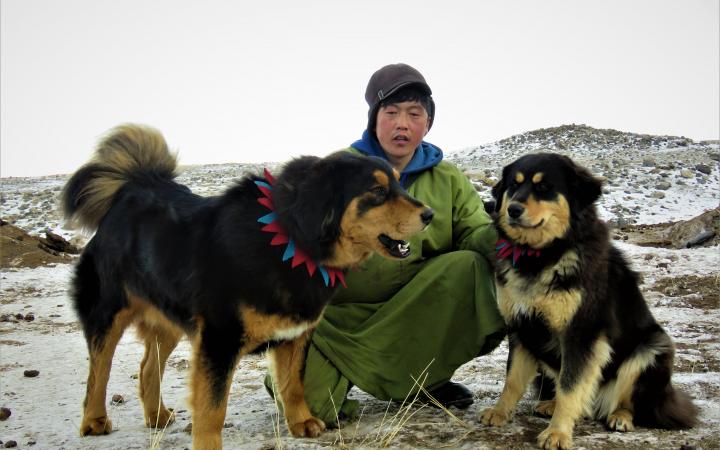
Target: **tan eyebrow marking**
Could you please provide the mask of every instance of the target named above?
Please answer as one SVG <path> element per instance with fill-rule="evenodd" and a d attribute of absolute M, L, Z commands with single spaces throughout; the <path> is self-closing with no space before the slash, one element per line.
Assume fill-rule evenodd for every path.
<path fill-rule="evenodd" d="M 389 187 L 389 178 L 386 173 L 383 172 L 379 170 L 376 170 L 373 174 L 375 178 L 378 183 L 385 187 Z"/>
<path fill-rule="evenodd" d="M 532 182 L 536 184 L 542 181 L 544 174 L 545 173 L 539 172 L 535 174 L 532 179 Z"/>
<path fill-rule="evenodd" d="M 524 174 L 521 172 L 517 172 L 515 176 L 515 181 L 520 184 L 524 182 L 525 178 Z"/>
<path fill-rule="evenodd" d="M 399 181 L 400 179 L 400 175 L 399 171 L 398 171 L 394 168 L 392 169 L 394 177 Z"/>

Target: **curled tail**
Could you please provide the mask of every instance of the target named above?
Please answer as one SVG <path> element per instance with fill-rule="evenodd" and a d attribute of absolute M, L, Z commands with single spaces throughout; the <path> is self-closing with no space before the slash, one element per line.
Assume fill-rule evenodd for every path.
<path fill-rule="evenodd" d="M 99 143 L 92 159 L 72 175 L 64 187 L 61 196 L 61 202 L 66 220 L 72 225 L 77 225 L 88 230 L 95 230 L 110 207 L 117 192 L 129 181 L 140 176 L 151 176 L 155 178 L 172 179 L 176 176 L 177 161 L 175 155 L 170 153 L 164 138 L 158 130 L 147 126 L 134 124 L 125 124 L 112 129 Z"/>

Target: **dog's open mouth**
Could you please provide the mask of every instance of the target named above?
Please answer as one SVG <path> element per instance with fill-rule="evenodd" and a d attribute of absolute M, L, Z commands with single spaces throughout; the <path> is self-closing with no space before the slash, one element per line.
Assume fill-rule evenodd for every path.
<path fill-rule="evenodd" d="M 397 258 L 405 258 L 409 256 L 411 252 L 409 243 L 405 241 L 392 239 L 392 238 L 385 234 L 381 234 L 378 239 L 381 243 L 387 250 L 390 255 Z"/>

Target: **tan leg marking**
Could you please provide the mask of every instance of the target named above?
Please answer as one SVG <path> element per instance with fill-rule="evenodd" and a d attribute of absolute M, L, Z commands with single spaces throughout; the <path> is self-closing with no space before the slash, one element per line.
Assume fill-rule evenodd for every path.
<path fill-rule="evenodd" d="M 638 377 L 649 366 L 654 364 L 658 355 L 672 350 L 672 343 L 665 334 L 659 336 L 655 342 L 631 356 L 619 368 L 616 379 L 611 381 L 598 392 L 595 415 L 599 419 L 605 419 L 608 427 L 612 430 L 619 431 L 634 431 L 633 419 L 634 415 L 634 406 L 632 397 Z"/>
<path fill-rule="evenodd" d="M 575 422 L 579 418 L 584 414 L 590 413 L 597 388 L 601 375 L 602 368 L 611 359 L 611 348 L 606 338 L 600 338 L 595 343 L 589 360 L 585 363 L 585 367 L 579 379 L 569 391 L 564 390 L 561 383 L 556 384 L 556 403 L 555 410 L 549 425 L 538 437 L 538 446 L 545 449 L 569 449 L 572 445 L 572 434 Z M 562 368 L 560 378 L 562 380 Z"/>
<path fill-rule="evenodd" d="M 108 417 L 105 404 L 107 387 L 113 357 L 116 347 L 126 328 L 132 321 L 136 312 L 132 307 L 122 310 L 116 315 L 110 328 L 101 342 L 93 342 L 89 344 L 90 351 L 89 360 L 89 369 L 83 415 L 79 431 L 81 436 L 109 434 L 112 430 L 112 424 Z"/>
<path fill-rule="evenodd" d="M 513 411 L 517 403 L 524 393 L 528 384 L 536 373 L 538 366 L 537 361 L 519 344 L 514 347 L 509 371 L 504 388 L 498 401 L 494 407 L 487 409 L 480 415 L 479 419 L 484 425 L 495 426 L 503 426 L 508 422 Z"/>
<path fill-rule="evenodd" d="M 607 425 L 611 430 L 625 432 L 630 431 L 634 431 L 633 417 L 633 413 L 630 409 L 619 408 L 607 417 Z"/>
<path fill-rule="evenodd" d="M 312 416 L 306 403 L 304 395 L 304 388 L 301 376 L 301 371 L 305 356 L 305 345 L 310 336 L 311 330 L 293 340 L 284 342 L 270 351 L 269 356 L 273 373 L 273 378 L 276 384 L 276 390 L 283 405 L 285 417 L 289 431 L 296 437 L 315 437 L 321 434 L 326 427 L 323 421 Z"/>
<path fill-rule="evenodd" d="M 202 331 L 203 325 L 202 320 L 198 319 L 198 330 L 193 339 L 193 355 L 191 367 L 191 392 L 190 399 L 192 422 L 192 436 L 193 450 L 222 450 L 222 431 L 225 419 L 229 392 L 233 374 L 240 355 L 239 353 L 225 380 L 224 393 L 219 403 L 213 402 L 213 380 L 206 359 L 202 356 L 201 347 Z"/>
<path fill-rule="evenodd" d="M 555 399 L 550 400 L 546 400 L 540 401 L 536 404 L 534 408 L 534 412 L 539 415 L 547 417 L 551 417 L 554 413 L 556 405 Z"/>
<path fill-rule="evenodd" d="M 154 324 L 143 318 L 138 324 L 138 332 L 145 342 L 145 352 L 140 366 L 139 389 L 139 395 L 143 405 L 144 415 L 146 426 L 156 428 L 162 428 L 175 420 L 171 411 L 166 408 L 161 395 L 161 383 L 167 360 L 182 336 L 182 332 L 177 327 Z"/>

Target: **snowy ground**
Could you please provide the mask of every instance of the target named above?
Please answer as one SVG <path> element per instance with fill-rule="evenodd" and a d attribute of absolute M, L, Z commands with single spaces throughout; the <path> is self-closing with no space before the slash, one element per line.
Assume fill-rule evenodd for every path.
<path fill-rule="evenodd" d="M 53 267 L 0 269 L 0 314 L 6 318 L 0 325 L 0 407 L 9 408 L 12 416 L 0 423 L 0 442 L 16 441 L 19 448 L 48 449 L 128 449 L 139 448 L 189 449 L 192 437 L 185 431 L 190 421 L 187 403 L 189 344 L 183 341 L 171 356 L 163 384 L 164 403 L 174 408 L 178 419 L 160 435 L 145 428 L 138 397 L 136 376 L 143 349 L 132 330 L 127 332 L 117 349 L 108 389 L 108 403 L 114 394 L 122 395 L 125 403 L 108 406 L 115 431 L 108 436 L 79 438 L 78 430 L 87 374 L 87 349 L 66 291 L 72 265 L 62 264 Z M 476 414 L 494 403 L 502 389 L 508 347 L 504 343 L 491 354 L 466 363 L 455 373 L 455 380 L 464 383 L 475 393 L 476 401 L 467 411 L 452 410 L 456 418 L 436 409 L 413 407 L 407 414 L 396 404 L 386 404 L 355 389 L 349 395 L 361 401 L 364 408 L 360 421 L 342 424 L 341 430 L 329 430 L 316 439 L 291 439 L 282 421 L 278 430 L 276 408 L 261 384 L 267 367 L 262 356 L 243 359 L 234 378 L 224 433 L 226 449 L 309 448 L 456 448 L 479 449 L 534 448 L 535 437 L 547 424 L 547 419 L 531 416 L 532 398 L 527 393 L 513 422 L 501 429 L 482 428 L 475 419 Z M 688 219 L 719 205 L 720 185 L 717 158 L 719 143 L 697 145 L 673 138 L 655 138 L 579 127 L 525 134 L 449 157 L 474 176 L 481 195 L 488 195 L 488 184 L 505 163 L 530 149 L 558 149 L 560 145 L 594 172 L 607 178 L 605 193 L 599 205 L 604 218 L 617 222 L 645 224 Z M 575 448 L 648 449 L 677 449 L 686 443 L 697 449 L 720 448 L 720 249 L 713 247 L 673 250 L 618 243 L 644 278 L 642 288 L 651 309 L 677 343 L 675 384 L 692 394 L 701 410 L 701 424 L 691 431 L 673 432 L 642 429 L 626 434 L 607 432 L 602 425 L 588 420 L 578 424 L 575 431 Z M 3 179 L 0 188 L 1 217 L 36 235 L 48 228 L 70 238 L 71 232 L 62 228 L 55 200 L 67 176 Z M 201 195 L 215 195 L 246 170 L 258 171 L 260 166 L 236 165 L 188 167 L 179 179 Z M 25 370 L 39 370 L 38 377 L 24 377 Z M 671 186 L 657 188 L 663 180 Z"/>
<path fill-rule="evenodd" d="M 12 411 L 11 417 L 0 424 L 0 441 L 16 440 L 20 447 L 51 449 L 115 449 L 150 448 L 157 436 L 144 427 L 135 379 L 143 349 L 132 331 L 126 333 L 117 350 L 109 385 L 108 402 L 114 393 L 124 396 L 124 404 L 108 406 L 116 430 L 109 436 L 80 438 L 77 433 L 87 373 L 87 357 L 85 344 L 66 293 L 71 265 L 60 265 L 55 267 L 1 271 L 0 303 L 3 314 L 35 315 L 34 321 L 0 322 L 0 404 Z M 468 385 L 477 396 L 475 404 L 466 411 L 453 410 L 461 421 L 456 421 L 441 411 L 425 408 L 416 413 L 398 432 L 390 418 L 398 412 L 398 405 L 388 405 L 354 389 L 350 394 L 363 402 L 365 410 L 359 422 L 347 424 L 340 430 L 329 430 L 316 440 L 289 438 L 283 423 L 277 438 L 275 406 L 261 386 L 266 366 L 263 357 L 243 359 L 234 379 L 224 436 L 226 448 L 267 448 L 280 445 L 286 448 L 322 448 L 341 444 L 351 447 L 380 447 L 394 432 L 398 434 L 387 445 L 391 447 L 503 448 L 507 445 L 532 449 L 535 436 L 547 421 L 529 415 L 532 402 L 528 394 L 521 404 L 515 422 L 500 430 L 483 429 L 474 421 L 476 413 L 494 402 L 502 386 L 507 348 L 504 344 L 492 354 L 470 362 L 457 371 L 455 379 Z M 678 345 L 676 383 L 694 396 L 702 411 L 702 426 L 687 432 L 663 432 L 643 430 L 627 434 L 607 433 L 601 425 L 586 421 L 577 427 L 576 448 L 677 448 L 686 441 L 700 448 L 712 448 L 720 443 L 717 435 L 720 428 L 720 377 L 718 360 L 720 315 L 717 304 L 710 308 L 693 307 L 697 294 L 675 297 L 647 289 L 659 280 L 683 276 L 720 277 L 718 248 L 671 250 L 620 244 L 644 276 L 646 295 L 656 317 L 664 324 Z M 192 439 L 184 430 L 190 420 L 186 402 L 189 349 L 188 342 L 182 342 L 170 359 L 163 385 L 165 402 L 176 409 L 178 419 L 160 438 L 159 448 L 173 449 L 189 447 Z M 27 378 L 23 374 L 28 369 L 39 370 L 39 377 Z"/>

